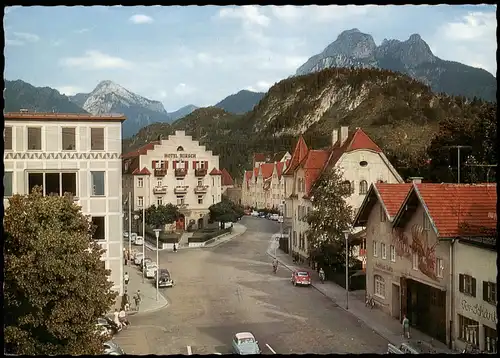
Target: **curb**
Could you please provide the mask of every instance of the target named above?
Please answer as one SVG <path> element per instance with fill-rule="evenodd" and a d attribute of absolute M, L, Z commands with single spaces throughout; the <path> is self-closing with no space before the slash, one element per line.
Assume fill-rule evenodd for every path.
<path fill-rule="evenodd" d="M 236 233 L 233 234 L 233 236 L 225 240 L 220 241 L 220 239 L 224 237 L 225 236 L 229 236 L 230 234 L 229 235 L 227 234 L 220 235 L 219 238 L 213 238 L 214 242 L 209 245 L 211 246 L 202 246 L 199 248 L 211 248 L 216 247 L 223 243 L 228 242 L 239 236 L 240 236 L 246 232 L 247 230 L 246 226 L 242 225 L 244 228 L 244 230 L 240 232 Z"/>

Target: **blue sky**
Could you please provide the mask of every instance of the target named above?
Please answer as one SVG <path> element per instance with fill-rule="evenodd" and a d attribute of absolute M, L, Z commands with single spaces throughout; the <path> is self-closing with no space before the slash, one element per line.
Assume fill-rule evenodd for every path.
<path fill-rule="evenodd" d="M 69 95 L 79 92 L 89 92 L 102 80 L 111 80 L 140 95 L 163 102 L 168 112 L 189 104 L 204 106 L 212 105 L 225 97 L 242 89 L 265 91 L 274 83 L 289 76 L 310 57 L 320 52 L 344 30 L 354 28 L 372 35 L 378 45 L 385 38 L 405 40 L 413 33 L 419 33 L 438 57 L 480 67 L 496 75 L 496 7 L 483 5 L 463 6 L 408 6 L 317 6 L 297 7 L 252 6 L 236 7 L 198 6 L 146 7 L 8 7 L 4 19 L 6 44 L 5 51 L 6 64 L 5 77 L 10 80 L 21 79 L 37 86 L 49 86 Z"/>

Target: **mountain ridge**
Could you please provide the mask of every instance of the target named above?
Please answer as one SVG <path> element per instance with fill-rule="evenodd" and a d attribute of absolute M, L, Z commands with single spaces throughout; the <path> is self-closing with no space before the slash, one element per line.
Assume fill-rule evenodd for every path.
<path fill-rule="evenodd" d="M 246 113 L 252 110 L 264 96 L 266 94 L 263 92 L 255 92 L 247 90 L 241 90 L 234 94 L 228 96 L 213 106 L 223 109 L 228 112 L 236 114 L 241 114 Z"/>

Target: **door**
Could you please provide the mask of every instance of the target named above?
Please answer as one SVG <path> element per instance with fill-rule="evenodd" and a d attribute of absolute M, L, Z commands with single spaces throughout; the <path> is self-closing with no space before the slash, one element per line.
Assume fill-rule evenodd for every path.
<path fill-rule="evenodd" d="M 198 219 L 198 229 L 203 229 L 203 218 L 199 218 L 201 219 Z"/>
<path fill-rule="evenodd" d="M 397 285 L 393 283 L 392 286 L 392 316 L 397 319 L 400 319 L 401 306 L 400 302 L 401 296 L 400 291 L 400 287 Z"/>
<path fill-rule="evenodd" d="M 402 318 L 403 316 L 408 314 L 407 309 L 407 299 L 408 301 L 407 292 L 407 281 L 405 277 L 401 277 L 400 280 L 400 294 L 401 298 L 400 301 L 401 311 L 400 316 L 400 320 L 402 323 Z"/>

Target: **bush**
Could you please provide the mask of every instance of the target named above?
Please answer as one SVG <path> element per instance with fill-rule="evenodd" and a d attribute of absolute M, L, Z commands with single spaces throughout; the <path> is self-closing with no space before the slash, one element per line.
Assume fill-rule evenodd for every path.
<path fill-rule="evenodd" d="M 205 232 L 203 231 L 207 229 L 204 229 L 197 232 L 191 237 L 188 240 L 188 242 L 198 243 L 201 242 L 205 242 L 216 237 L 221 235 L 225 233 L 231 232 L 231 228 L 227 228 L 229 229 L 222 229 L 209 232 Z"/>
<path fill-rule="evenodd" d="M 177 233 L 171 233 L 162 231 L 160 234 L 159 238 L 159 242 L 164 243 L 176 243 L 180 240 L 181 234 Z M 147 241 L 155 245 L 156 245 L 156 235 L 152 228 L 150 227 L 146 227 L 146 233 L 145 237 L 146 241 Z"/>

